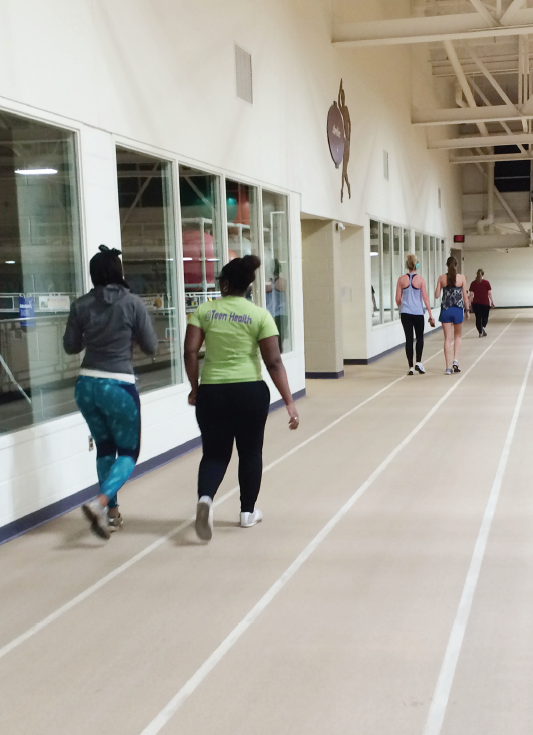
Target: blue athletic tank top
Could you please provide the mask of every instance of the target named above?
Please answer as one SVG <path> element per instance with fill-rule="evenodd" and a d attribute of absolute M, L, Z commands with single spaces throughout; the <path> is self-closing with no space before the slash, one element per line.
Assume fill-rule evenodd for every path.
<path fill-rule="evenodd" d="M 400 313 L 416 315 L 424 315 L 425 311 L 423 302 L 421 289 L 414 287 L 412 283 L 414 276 L 418 274 L 409 274 L 409 285 L 402 290 L 402 295 Z"/>

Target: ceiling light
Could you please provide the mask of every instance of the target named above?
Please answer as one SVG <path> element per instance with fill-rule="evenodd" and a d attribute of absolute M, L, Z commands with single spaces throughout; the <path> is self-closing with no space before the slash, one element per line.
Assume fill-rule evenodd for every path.
<path fill-rule="evenodd" d="M 191 261 L 194 259 L 191 257 L 183 257 L 183 261 Z"/>
<path fill-rule="evenodd" d="M 380 254 L 376 252 L 371 252 L 370 255 L 372 257 L 376 257 Z"/>
<path fill-rule="evenodd" d="M 12 260 L 8 260 L 10 261 L 5 261 L 6 264 L 15 264 L 16 261 Z"/>
<path fill-rule="evenodd" d="M 47 168 L 42 168 L 40 169 L 16 169 L 15 172 L 16 174 L 27 175 L 53 175 L 58 173 L 57 169 Z"/>

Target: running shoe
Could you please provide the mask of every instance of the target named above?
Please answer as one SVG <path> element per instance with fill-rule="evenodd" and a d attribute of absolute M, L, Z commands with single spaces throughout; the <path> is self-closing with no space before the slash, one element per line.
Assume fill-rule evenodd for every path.
<path fill-rule="evenodd" d="M 99 537 L 108 540 L 111 534 L 109 529 L 107 513 L 107 508 L 96 501 L 82 505 L 82 510 L 87 519 L 90 523 L 92 532 Z"/>
<path fill-rule="evenodd" d="M 123 526 L 123 518 L 117 508 L 112 509 L 108 509 L 108 519 L 109 529 L 112 533 L 117 530 Z M 116 513 L 112 512 L 116 510 Z"/>
<path fill-rule="evenodd" d="M 453 373 L 453 372 L 452 368 L 446 368 L 445 373 L 447 375 L 452 375 Z"/>
<path fill-rule="evenodd" d="M 408 372 L 407 375 L 414 375 L 414 369 L 415 368 L 411 367 Z"/>
<path fill-rule="evenodd" d="M 241 512 L 240 517 L 240 524 L 242 528 L 246 528 L 251 527 L 262 521 L 263 517 L 262 512 L 258 509 L 256 509 L 252 512 Z"/>
<path fill-rule="evenodd" d="M 415 368 L 415 370 L 421 374 L 425 374 L 426 372 L 424 366 L 420 363 L 416 363 Z"/>
<path fill-rule="evenodd" d="M 452 367 L 454 372 L 457 373 L 461 372 L 459 365 L 457 360 L 454 360 L 453 363 Z"/>
<path fill-rule="evenodd" d="M 479 333 L 478 336 L 480 338 L 482 338 L 484 336 L 483 333 Z"/>
<path fill-rule="evenodd" d="M 485 329 L 486 328 L 483 328 L 482 335 L 483 337 L 487 337 L 487 333 Z"/>
<path fill-rule="evenodd" d="M 195 524 L 195 528 L 197 535 L 201 540 L 206 541 L 211 540 L 213 532 L 213 514 L 212 499 L 208 496 L 202 496 L 199 500 L 197 506 L 197 511 Z"/>

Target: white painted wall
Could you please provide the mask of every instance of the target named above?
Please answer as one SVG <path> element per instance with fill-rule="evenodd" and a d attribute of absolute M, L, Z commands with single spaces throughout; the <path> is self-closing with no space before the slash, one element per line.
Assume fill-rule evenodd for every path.
<path fill-rule="evenodd" d="M 475 279 L 477 269 L 482 268 L 485 272 L 485 278 L 491 283 L 494 301 L 497 307 L 533 307 L 533 248 L 514 248 L 505 253 L 498 250 L 480 251 L 473 251 L 463 250 L 463 271 L 466 275 L 468 284 Z"/>
<path fill-rule="evenodd" d="M 209 0 L 197 4 L 183 0 L 47 0 L 6 0 L 0 32 L 0 107 L 74 129 L 79 134 L 85 264 L 101 242 L 120 244 L 114 154 L 115 142 L 290 193 L 291 201 L 294 351 L 284 357 L 294 392 L 304 387 L 304 348 L 300 211 L 364 228 L 367 301 L 370 297 L 368 222 L 370 216 L 408 225 L 449 239 L 460 227 L 460 191 L 457 171 L 448 166 L 445 153 L 426 151 L 426 131 L 410 126 L 411 97 L 424 106 L 437 106 L 423 49 L 396 48 L 339 51 L 331 45 L 331 0 Z M 96 482 L 93 453 L 87 452 L 87 427 L 77 414 L 0 437 L 0 526 Z M 198 433 L 192 409 L 186 404 L 186 384 L 143 395 L 143 461 L 192 438 Z M 331 161 L 325 134 L 326 111 L 336 97 L 342 75 L 353 125 L 350 170 L 352 198 L 340 204 L 340 174 Z M 234 42 L 253 53 L 254 103 L 253 107 L 235 97 Z M 352 0 L 335 4 L 335 13 L 376 18 L 408 6 L 407 0 L 395 2 Z M 403 340 L 397 324 L 372 330 L 367 312 L 366 358 Z M 390 182 L 384 181 L 382 169 L 383 148 L 390 152 Z M 443 210 L 437 208 L 437 187 L 443 191 Z"/>

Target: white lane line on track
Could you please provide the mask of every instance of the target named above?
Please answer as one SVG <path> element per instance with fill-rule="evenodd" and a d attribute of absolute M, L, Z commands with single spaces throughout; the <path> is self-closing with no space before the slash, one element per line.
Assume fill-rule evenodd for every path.
<path fill-rule="evenodd" d="M 140 735 L 157 735 L 169 721 L 187 699 L 201 684 L 211 672 L 303 565 L 323 541 L 373 483 L 423 428 L 448 398 L 515 321 L 516 317 L 478 357 L 472 365 L 455 381 L 453 385 L 399 445 L 392 451 L 304 549 L 294 561 L 226 638 L 143 731 Z"/>
<path fill-rule="evenodd" d="M 472 558 L 451 632 L 423 735 L 440 735 L 447 709 L 450 694 L 469 618 L 492 523 L 497 505 L 524 396 L 533 363 L 533 352 L 532 350 L 517 400 L 492 487 L 475 546 Z"/>
<path fill-rule="evenodd" d="M 192 516 L 165 535 L 161 537 L 85 590 L 73 598 L 19 636 L 11 641 L 0 649 L 0 659 L 5 656 L 53 622 L 85 600 L 121 574 L 140 561 L 193 523 L 196 517 Z M 315 434 L 264 467 L 263 472 L 268 471 L 331 429 L 408 376 L 404 375 L 391 382 L 368 398 L 357 405 Z M 213 502 L 216 508 L 238 492 L 239 488 L 236 486 Z M 426 359 L 426 363 L 442 354 L 442 349 Z M 502 335 L 510 325 L 502 331 Z M 470 330 L 468 334 L 475 330 Z"/>
<path fill-rule="evenodd" d="M 161 537 L 118 567 L 34 625 L 22 634 L 11 641 L 0 649 L 0 659 L 5 656 L 53 622 L 88 598 L 107 584 L 147 556 L 193 523 L 196 517 L 192 516 L 165 535 Z M 331 429 L 379 396 L 399 382 L 405 379 L 406 375 L 402 375 L 357 405 L 315 434 L 264 467 L 263 472 L 268 471 Z M 236 486 L 213 502 L 215 508 L 237 493 L 240 487 Z M 441 349 L 429 358 L 426 363 L 443 353 Z"/>

